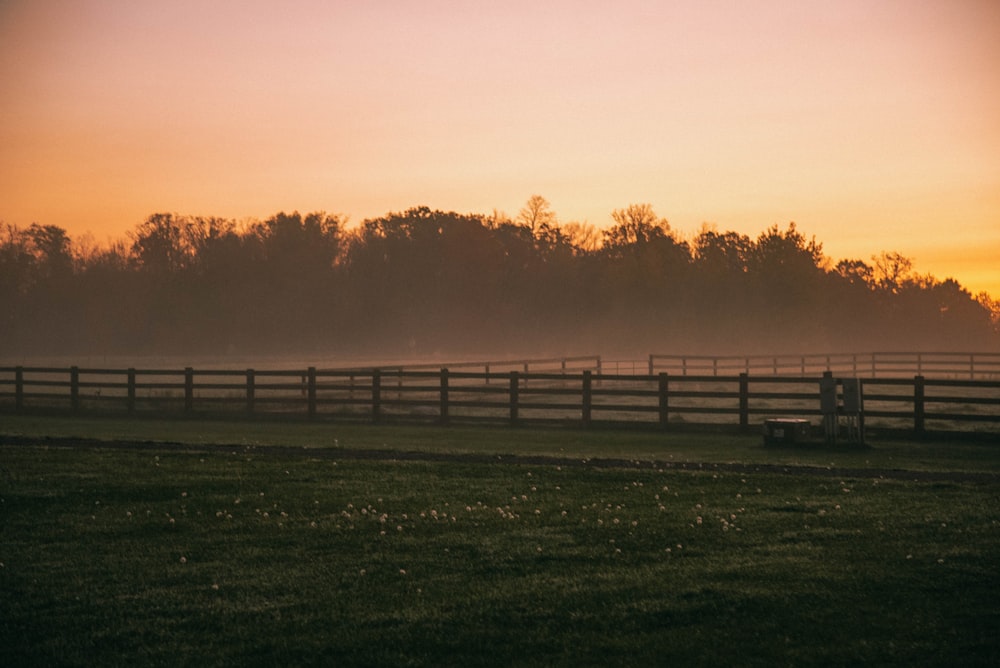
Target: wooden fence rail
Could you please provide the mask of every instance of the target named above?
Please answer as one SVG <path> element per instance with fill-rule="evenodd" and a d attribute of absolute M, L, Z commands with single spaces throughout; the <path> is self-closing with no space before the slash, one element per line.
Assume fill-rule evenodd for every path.
<path fill-rule="evenodd" d="M 446 366 L 452 370 L 475 370 L 482 369 L 483 373 L 521 371 L 526 374 L 533 373 L 555 373 L 580 372 L 588 370 L 600 373 L 602 369 L 602 358 L 598 355 L 550 358 L 527 358 L 523 359 L 449 362 Z M 428 363 L 409 363 L 396 365 L 378 364 L 377 368 L 384 372 L 437 370 L 441 368 L 442 364 Z M 367 366 L 331 369 L 335 372 L 351 371 L 358 372 L 369 371 L 374 367 Z"/>
<path fill-rule="evenodd" d="M 1000 352 L 957 353 L 953 352 L 877 352 L 867 353 L 739 356 L 702 356 L 651 354 L 648 359 L 648 373 L 667 372 L 673 374 L 722 376 L 744 373 L 751 375 L 780 375 L 817 376 L 827 371 L 842 375 L 871 378 L 911 377 L 915 376 L 995 380 L 1000 379 Z"/>
<path fill-rule="evenodd" d="M 463 423 L 610 425 L 669 429 L 698 424 L 752 430 L 768 417 L 820 418 L 819 375 L 809 377 L 774 375 L 608 374 L 591 371 L 543 373 L 484 371 L 379 369 L 319 370 L 313 367 L 297 370 L 94 369 L 90 368 L 0 367 L 0 411 L 17 413 L 62 411 L 80 414 L 112 414 L 193 417 L 247 416 L 383 422 L 424 421 L 444 424 Z M 918 376 L 907 378 L 864 378 L 865 419 L 869 430 L 885 429 L 920 434 L 971 432 L 1000 436 L 1000 381 L 947 379 Z"/>

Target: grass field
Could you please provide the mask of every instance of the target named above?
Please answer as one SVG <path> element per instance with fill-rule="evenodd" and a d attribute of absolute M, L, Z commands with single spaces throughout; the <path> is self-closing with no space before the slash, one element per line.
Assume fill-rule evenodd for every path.
<path fill-rule="evenodd" d="M 0 657 L 1 665 L 526 665 L 998 665 L 1000 654 L 1000 488 L 995 481 L 882 477 L 891 470 L 989 472 L 1000 471 L 1000 452 L 986 444 L 874 444 L 873 449 L 767 449 L 754 437 L 603 432 L 349 427 L 240 423 L 3 419 L 0 452 Z M 860 474 L 673 469 L 665 466 L 594 467 L 582 460 L 601 456 L 649 461 L 802 465 L 865 470 Z M 524 464 L 392 460 L 391 451 L 565 456 L 564 463 Z M 16 445 L 16 439 L 42 435 L 147 442 L 127 450 Z M 225 451 L 181 450 L 161 442 L 233 444 Z M 360 460 L 347 456 L 346 448 L 388 450 L 384 459 Z M 269 445 L 303 446 L 299 452 L 268 451 Z"/>

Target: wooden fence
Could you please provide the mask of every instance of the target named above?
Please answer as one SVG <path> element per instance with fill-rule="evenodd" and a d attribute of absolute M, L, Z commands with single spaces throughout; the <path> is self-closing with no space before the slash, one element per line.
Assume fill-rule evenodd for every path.
<path fill-rule="evenodd" d="M 457 370 L 468 371 L 482 369 L 484 374 L 500 373 L 519 371 L 525 374 L 536 373 L 557 373 L 564 374 L 568 372 L 590 370 L 598 373 L 602 372 L 602 358 L 598 355 L 569 357 L 543 358 L 454 362 L 447 363 L 447 368 L 453 371 Z M 404 371 L 415 371 L 440 370 L 443 365 L 439 363 L 407 363 L 403 364 L 389 364 L 367 365 L 334 369 L 333 372 L 362 372 L 377 368 L 384 373 L 390 373 Z"/>
<path fill-rule="evenodd" d="M 827 371 L 851 377 L 882 378 L 923 376 L 938 378 L 1000 380 L 1000 352 L 958 353 L 950 352 L 876 352 L 860 353 L 742 356 L 702 356 L 651 354 L 648 360 L 648 373 L 652 375 L 661 372 L 684 375 L 700 375 L 723 376 L 744 373 L 751 375 L 777 375 L 818 376 Z"/>
<path fill-rule="evenodd" d="M 637 426 L 664 429 L 703 425 L 754 431 L 768 417 L 802 417 L 820 423 L 819 378 L 775 375 L 607 374 L 589 370 L 548 372 L 387 369 L 326 370 L 203 370 L 0 367 L 0 411 L 11 413 L 69 412 L 79 414 L 142 415 L 164 417 L 273 417 L 370 422 L 419 421 L 444 424 L 467 423 Z M 864 378 L 865 422 L 869 431 L 883 429 L 921 435 L 960 432 L 1000 436 L 1000 381 L 929 378 L 918 376 L 909 378 Z"/>

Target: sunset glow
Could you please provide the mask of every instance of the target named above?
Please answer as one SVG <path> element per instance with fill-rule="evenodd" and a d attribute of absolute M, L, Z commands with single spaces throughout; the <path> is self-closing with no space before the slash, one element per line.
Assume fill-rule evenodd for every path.
<path fill-rule="evenodd" d="M 354 222 L 419 205 L 468 213 L 505 212 L 513 216 L 534 192 L 547 198 L 561 221 L 608 226 L 612 209 L 647 201 L 683 235 L 693 236 L 704 222 L 754 236 L 769 226 L 793 221 L 834 259 L 867 259 L 882 251 L 897 251 L 915 260 L 913 269 L 1000 297 L 1000 4 L 994 0 L 904 1 L 627 2 L 346 2 L 0 0 L 0 223 L 60 225 L 74 237 L 119 238 L 152 213 L 165 211 L 239 219 L 267 217 L 282 209 L 346 214 Z"/>

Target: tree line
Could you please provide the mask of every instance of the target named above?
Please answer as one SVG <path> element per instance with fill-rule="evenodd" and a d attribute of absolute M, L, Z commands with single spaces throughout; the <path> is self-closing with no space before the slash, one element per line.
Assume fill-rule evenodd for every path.
<path fill-rule="evenodd" d="M 635 204 L 612 212 L 613 225 L 603 230 L 579 223 L 560 224 L 545 198 L 532 196 L 517 216 L 448 213 L 420 206 L 348 226 L 344 217 L 323 213 L 279 213 L 261 222 L 154 213 L 123 238 L 103 246 L 71 237 L 60 227 L 0 225 L 0 337 L 4 355 L 107 354 L 213 355 L 242 354 L 425 356 L 430 354 L 473 355 L 678 352 L 728 354 L 886 350 L 995 350 L 1000 344 L 1000 303 L 984 293 L 975 297 L 954 280 L 915 274 L 910 259 L 894 252 L 834 262 L 792 223 L 767 229 L 756 237 L 706 226 L 690 239 L 681 238 L 648 204 Z"/>

